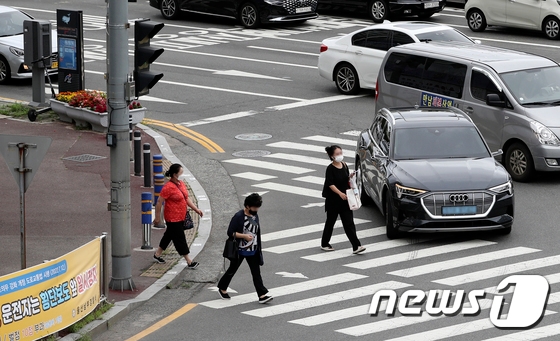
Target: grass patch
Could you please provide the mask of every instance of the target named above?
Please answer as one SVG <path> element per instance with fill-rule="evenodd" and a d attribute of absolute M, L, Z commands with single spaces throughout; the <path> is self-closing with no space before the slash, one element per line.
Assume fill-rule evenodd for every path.
<path fill-rule="evenodd" d="M 88 324 L 96 320 L 100 319 L 100 317 L 112 307 L 115 305 L 107 302 L 102 302 L 95 310 L 86 316 L 86 317 L 67 328 L 68 333 L 76 333 Z"/>
<path fill-rule="evenodd" d="M 27 117 L 28 110 L 29 110 L 28 106 L 18 102 L 15 103 L 0 105 L 0 114 L 17 118 Z"/>

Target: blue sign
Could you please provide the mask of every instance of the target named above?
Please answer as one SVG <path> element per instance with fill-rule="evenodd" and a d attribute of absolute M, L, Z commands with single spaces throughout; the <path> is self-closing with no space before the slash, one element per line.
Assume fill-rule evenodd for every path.
<path fill-rule="evenodd" d="M 77 70 L 77 52 L 76 39 L 72 38 L 59 37 L 59 68 L 67 69 L 72 70 Z"/>
<path fill-rule="evenodd" d="M 12 293 L 51 279 L 57 277 L 66 273 L 67 269 L 67 264 L 66 260 L 60 260 L 62 261 L 49 266 L 11 279 L 0 282 L 0 296 Z"/>
<path fill-rule="evenodd" d="M 454 100 L 450 98 L 425 92 L 422 92 L 421 102 L 421 106 L 430 107 L 450 107 L 454 106 Z"/>

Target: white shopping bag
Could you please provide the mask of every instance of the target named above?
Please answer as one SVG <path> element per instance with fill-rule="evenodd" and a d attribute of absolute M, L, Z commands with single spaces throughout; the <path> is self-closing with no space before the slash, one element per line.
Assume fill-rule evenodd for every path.
<path fill-rule="evenodd" d="M 349 189 L 346 191 L 347 199 L 350 210 L 358 210 L 362 205 L 360 197 L 358 193 L 357 189 Z"/>

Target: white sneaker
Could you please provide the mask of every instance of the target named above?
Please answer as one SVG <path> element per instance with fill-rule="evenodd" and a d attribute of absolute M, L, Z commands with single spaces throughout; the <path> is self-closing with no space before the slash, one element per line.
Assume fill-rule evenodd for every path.
<path fill-rule="evenodd" d="M 362 246 L 359 247 L 359 248 L 353 251 L 353 254 L 358 254 L 366 250 L 366 248 Z"/>
<path fill-rule="evenodd" d="M 330 245 L 326 247 L 321 247 L 321 250 L 326 251 L 334 251 L 335 249 L 331 246 Z"/>

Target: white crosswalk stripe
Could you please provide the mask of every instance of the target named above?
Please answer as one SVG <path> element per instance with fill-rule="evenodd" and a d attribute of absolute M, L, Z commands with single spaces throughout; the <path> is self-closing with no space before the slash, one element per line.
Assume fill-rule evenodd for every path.
<path fill-rule="evenodd" d="M 319 199 L 322 198 L 322 191 L 297 186 L 287 185 L 279 183 L 269 182 L 262 183 L 251 185 L 254 187 L 288 193 L 295 194 L 303 196 L 306 196 Z"/>
<path fill-rule="evenodd" d="M 328 144 L 346 145 L 351 146 L 355 148 L 357 145 L 357 141 L 355 140 L 346 139 L 331 137 L 315 135 L 316 136 L 311 136 L 302 138 L 303 140 L 307 140 L 321 142 L 330 143 Z"/>
<path fill-rule="evenodd" d="M 258 181 L 263 181 L 273 179 L 278 177 L 259 173 L 251 172 L 242 172 L 244 173 L 232 174 L 232 176 L 233 176 L 251 180 Z"/>
<path fill-rule="evenodd" d="M 353 299 L 372 295 L 376 291 L 384 289 L 392 289 L 394 290 L 412 286 L 409 284 L 393 281 L 380 283 L 366 286 L 347 290 L 335 293 L 310 298 L 282 304 L 275 305 L 243 312 L 245 314 L 263 318 L 297 311 Z"/>
<path fill-rule="evenodd" d="M 265 242 L 287 238 L 309 234 L 323 231 L 324 223 L 317 223 L 319 224 L 314 224 L 298 227 L 287 229 L 281 231 L 273 232 L 266 233 L 261 235 L 261 241 Z M 354 221 L 355 225 L 369 223 L 372 221 L 363 219 L 355 218 Z M 342 224 L 339 219 L 335 224 L 334 229 L 342 228 Z"/>
<path fill-rule="evenodd" d="M 325 168 L 332 162 L 327 158 L 320 158 L 303 155 L 298 154 L 282 153 L 274 153 L 264 156 L 267 158 L 273 158 L 283 160 L 294 161 L 302 163 L 306 163 L 316 165 L 322 166 Z"/>
<path fill-rule="evenodd" d="M 542 339 L 547 337 L 554 336 L 560 334 L 560 323 L 555 323 L 557 324 L 553 324 L 528 330 L 521 332 L 510 334 L 503 336 L 482 340 L 485 341 L 529 341 Z"/>
<path fill-rule="evenodd" d="M 324 179 L 323 177 L 311 176 L 305 176 L 303 177 L 295 178 L 292 180 L 299 181 L 313 184 L 322 185 L 323 185 L 324 181 Z"/>
<path fill-rule="evenodd" d="M 298 283 L 270 289 L 270 294 L 275 297 L 279 297 L 316 289 L 354 281 L 366 278 L 369 276 L 351 273 L 344 273 L 336 275 L 320 278 Z M 219 299 L 200 303 L 201 305 L 217 309 L 235 306 L 253 302 L 255 302 L 256 296 L 254 292 L 249 294 L 245 294 L 234 296 L 229 300 L 225 300 Z"/>
<path fill-rule="evenodd" d="M 303 174 L 315 171 L 315 170 L 306 168 L 281 164 L 253 159 L 241 158 L 237 159 L 224 160 L 224 162 L 235 164 L 242 165 L 249 167 L 262 168 L 276 171 L 289 173 L 296 174 Z"/>
<path fill-rule="evenodd" d="M 313 145 L 309 144 L 299 143 L 284 141 L 276 142 L 267 144 L 268 147 L 280 148 L 285 149 L 294 149 L 298 150 L 315 152 L 322 153 L 326 155 L 325 148 L 324 146 Z M 343 149 L 343 156 L 354 159 L 355 155 L 355 151 L 347 149 Z"/>

